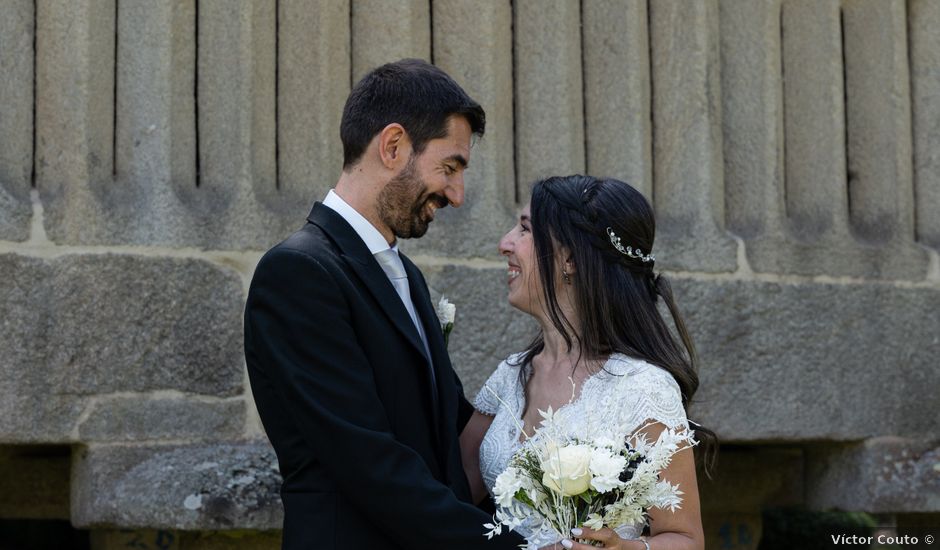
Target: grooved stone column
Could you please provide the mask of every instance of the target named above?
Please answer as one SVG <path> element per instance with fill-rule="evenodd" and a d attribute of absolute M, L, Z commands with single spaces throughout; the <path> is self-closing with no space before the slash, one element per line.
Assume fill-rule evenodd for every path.
<path fill-rule="evenodd" d="M 0 240 L 26 240 L 29 235 L 29 223 L 31 212 L 29 196 L 33 166 L 33 90 L 34 76 L 33 72 L 34 6 L 31 0 L 10 0 L 4 3 L 3 15 L 0 19 L 0 85 L 0 162 Z"/>
<path fill-rule="evenodd" d="M 857 0 L 843 5 L 848 139 L 848 188 L 851 223 L 855 236 L 869 243 L 911 242 L 914 237 L 910 96 L 905 5 L 904 0 Z"/>
<path fill-rule="evenodd" d="M 838 275 L 887 279 L 922 279 L 926 273 L 926 252 L 914 245 L 910 164 L 910 111 L 908 93 L 902 4 L 887 2 L 847 2 L 844 6 L 837 0 L 783 0 L 782 9 L 785 210 L 747 202 L 751 210 L 783 218 L 779 227 L 769 223 L 756 231 L 754 219 L 731 212 L 728 218 L 745 239 L 749 265 L 758 272 Z M 745 186 L 744 181 L 729 172 L 729 185 Z M 847 89 L 844 84 L 843 57 L 846 61 Z M 779 200 L 779 193 L 770 193 L 769 201 Z M 845 27 L 844 51 L 841 35 Z"/>
<path fill-rule="evenodd" d="M 405 58 L 419 58 L 431 62 L 431 17 L 429 0 L 352 0 L 352 85 L 372 69 L 383 64 Z M 463 25 L 465 21 L 449 22 L 455 25 Z"/>
<path fill-rule="evenodd" d="M 912 89 L 914 169 L 914 179 L 916 203 L 916 230 L 918 239 L 924 244 L 940 250 L 940 168 L 940 31 L 940 3 L 929 0 L 912 0 L 907 4 L 910 10 L 908 19 Z"/>
<path fill-rule="evenodd" d="M 198 6 L 198 72 L 197 93 L 199 156 L 199 187 L 177 189 L 181 199 L 191 209 L 196 237 L 215 247 L 244 246 L 261 240 L 261 249 L 287 233 L 287 227 L 296 227 L 297 219 L 283 227 L 288 216 L 278 216 L 270 210 L 279 206 L 276 178 L 276 129 L 275 110 L 276 18 L 275 3 L 259 0 L 241 0 L 236 3 L 225 0 L 200 0 Z"/>
<path fill-rule="evenodd" d="M 198 60 L 199 90 L 200 185 L 213 202 L 232 200 L 237 193 L 253 187 L 263 193 L 275 191 L 275 94 L 275 16 L 274 5 L 261 1 L 242 0 L 237 8 L 226 0 L 204 1 L 199 2 L 199 56 Z"/>
<path fill-rule="evenodd" d="M 196 186 L 196 139 L 194 82 L 195 72 L 195 0 L 168 2 L 151 2 L 147 0 L 123 0 L 118 3 L 118 36 L 115 161 L 118 183 L 109 192 L 109 210 L 102 213 L 96 227 L 108 230 L 107 240 L 167 243 L 185 241 L 184 209 L 180 207 L 174 190 L 191 190 Z M 117 208 L 124 216 L 115 216 Z"/>
<path fill-rule="evenodd" d="M 93 239 L 98 197 L 107 192 L 112 183 L 113 159 L 115 23 L 115 0 L 37 0 L 36 143 L 36 180 L 44 204 L 46 232 L 56 242 L 86 242 Z"/>
<path fill-rule="evenodd" d="M 652 198 L 652 150 L 651 139 L 649 42 L 647 6 L 646 0 L 587 0 L 582 3 L 585 106 L 586 160 L 587 173 L 597 176 L 609 176 L 626 181 L 641 191 L 648 198 Z"/>
<path fill-rule="evenodd" d="M 566 0 L 519 0 L 514 3 L 514 27 L 516 122 L 516 170 L 519 202 L 527 202 L 532 183 L 541 177 L 585 172 L 585 165 L 581 36 L 579 3 Z"/>
<path fill-rule="evenodd" d="M 845 117 L 839 0 L 786 0 L 782 15 L 785 82 L 784 86 L 787 213 L 796 237 L 810 241 L 825 238 L 846 238 L 848 207 L 846 188 Z"/>
<path fill-rule="evenodd" d="M 515 192 L 513 172 L 513 104 L 511 7 L 508 2 L 493 0 L 472 3 L 461 0 L 436 0 L 433 4 L 435 26 L 434 37 L 435 64 L 450 74 L 486 111 L 486 131 L 484 137 L 471 148 L 469 168 L 464 172 L 465 190 L 465 203 L 460 209 L 447 208 L 440 211 L 425 238 L 404 243 L 407 249 L 448 256 L 497 257 L 497 242 L 513 224 L 515 213 Z"/>
<path fill-rule="evenodd" d="M 278 120 L 278 186 L 283 199 L 297 209 L 299 223 L 313 202 L 322 199 L 338 178 L 342 167 L 342 146 L 339 135 L 342 110 L 350 88 L 350 39 L 349 0 L 281 0 L 278 4 Z"/>
<path fill-rule="evenodd" d="M 721 0 L 720 12 L 722 112 L 726 218 L 730 229 L 744 238 L 771 233 L 781 233 L 784 228 L 783 119 L 781 57 L 780 0 L 762 0 L 750 2 Z"/>
<path fill-rule="evenodd" d="M 650 26 L 653 91 L 654 185 L 653 195 L 657 216 L 657 265 L 680 270 L 733 271 L 736 267 L 736 245 L 723 230 L 724 219 L 723 174 L 721 143 L 721 110 L 717 0 L 690 3 L 679 0 L 658 0 L 650 4 Z"/>

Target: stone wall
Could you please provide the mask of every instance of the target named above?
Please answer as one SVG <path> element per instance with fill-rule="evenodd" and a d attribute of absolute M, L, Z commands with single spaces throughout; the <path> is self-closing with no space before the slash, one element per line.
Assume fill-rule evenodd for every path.
<path fill-rule="evenodd" d="M 301 225 L 311 204 L 335 183 L 341 164 L 338 119 L 352 82 L 377 64 L 407 56 L 428 58 L 452 74 L 488 110 L 488 134 L 474 149 L 464 208 L 442 212 L 426 238 L 403 245 L 427 275 L 434 294 L 446 293 L 458 306 L 458 322 L 450 341 L 455 364 L 472 394 L 500 360 L 532 337 L 534 325 L 506 305 L 497 242 L 539 176 L 577 172 L 614 176 L 634 183 L 652 199 L 658 215 L 657 263 L 671 276 L 702 356 L 701 385 L 691 416 L 718 432 L 726 446 L 715 481 L 701 480 L 708 536 L 717 548 L 754 548 L 760 535 L 760 508 L 782 503 L 890 514 L 940 514 L 940 3 L 933 0 L 480 0 L 3 0 L 0 10 L 0 487 L 0 517 L 64 519 L 93 532 L 94 548 L 122 547 L 135 537 L 151 548 L 274 548 L 281 516 L 275 462 L 251 400 L 241 349 L 241 313 L 251 273 L 262 252 Z"/>

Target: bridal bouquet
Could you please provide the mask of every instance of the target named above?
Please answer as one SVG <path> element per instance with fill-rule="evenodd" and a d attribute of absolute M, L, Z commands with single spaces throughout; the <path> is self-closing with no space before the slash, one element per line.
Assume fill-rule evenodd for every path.
<path fill-rule="evenodd" d="M 593 529 L 642 524 L 650 507 L 674 510 L 680 507 L 682 491 L 677 486 L 660 479 L 659 475 L 677 452 L 694 446 L 695 442 L 688 430 L 680 431 L 665 429 L 654 442 L 641 432 L 647 425 L 632 433 L 620 432 L 614 427 L 589 439 L 567 436 L 561 419 L 550 409 L 540 412 L 544 420 L 534 436 L 527 441 L 514 456 L 506 470 L 496 478 L 494 496 L 498 507 L 494 522 L 485 524 L 488 539 L 501 533 L 503 528 L 514 529 L 524 524 L 534 532 L 549 530 L 561 538 L 569 537 L 570 529 L 584 525 Z"/>

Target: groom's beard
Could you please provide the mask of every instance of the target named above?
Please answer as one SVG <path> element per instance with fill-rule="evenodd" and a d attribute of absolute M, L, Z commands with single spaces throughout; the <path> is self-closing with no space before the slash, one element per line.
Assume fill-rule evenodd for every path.
<path fill-rule="evenodd" d="M 426 233 L 429 225 L 433 218 L 427 211 L 430 203 L 441 209 L 449 204 L 447 198 L 438 194 L 427 194 L 427 184 L 418 177 L 413 154 L 404 169 L 387 183 L 378 196 L 378 213 L 383 222 L 390 228 L 397 238 L 420 238 Z"/>

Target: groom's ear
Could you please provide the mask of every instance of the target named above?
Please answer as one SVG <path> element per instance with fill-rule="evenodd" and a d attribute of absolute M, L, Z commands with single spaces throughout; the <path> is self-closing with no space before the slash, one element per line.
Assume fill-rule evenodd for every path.
<path fill-rule="evenodd" d="M 404 166 L 410 156 L 412 148 L 410 138 L 404 128 L 399 123 L 391 123 L 384 128 L 378 135 L 378 152 L 382 163 L 386 168 L 397 172 Z"/>

